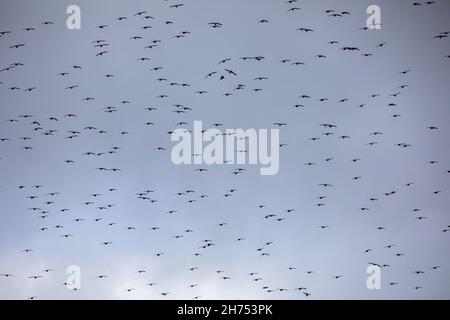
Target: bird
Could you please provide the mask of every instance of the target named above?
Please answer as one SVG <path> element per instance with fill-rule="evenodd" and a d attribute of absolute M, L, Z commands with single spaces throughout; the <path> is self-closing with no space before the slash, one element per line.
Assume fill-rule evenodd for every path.
<path fill-rule="evenodd" d="M 14 275 L 7 273 L 3 273 L 1 274 L 0 275 L 1 277 L 5 277 L 6 278 L 10 277 L 14 277 Z"/>

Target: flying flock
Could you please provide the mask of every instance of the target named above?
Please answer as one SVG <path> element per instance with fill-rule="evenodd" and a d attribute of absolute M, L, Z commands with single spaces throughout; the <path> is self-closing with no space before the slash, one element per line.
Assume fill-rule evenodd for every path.
<path fill-rule="evenodd" d="M 183 97 L 188 96 L 215 101 L 270 93 L 273 76 L 266 71 L 268 65 L 286 73 L 302 72 L 302 68 L 312 68 L 331 57 L 336 58 L 370 59 L 391 49 L 389 42 L 377 41 L 369 47 L 328 37 L 319 20 L 314 26 L 301 25 L 285 32 L 317 38 L 326 50 L 311 49 L 311 57 L 274 57 L 270 54 L 240 55 L 214 58 L 215 64 L 207 66 L 208 72 L 195 74 L 195 82 L 178 81 L 166 75 L 165 70 L 170 68 L 171 60 L 155 61 L 151 54 L 157 50 L 170 47 L 176 41 L 185 41 L 184 45 L 189 46 L 189 38 L 197 36 L 194 31 L 182 28 L 176 33 L 153 33 L 155 25 L 172 30 L 183 11 L 194 3 L 166 3 L 166 13 L 158 14 L 149 8 L 115 17 L 106 17 L 106 22 L 84 31 L 102 37 L 94 37 L 80 49 L 89 53 L 89 64 L 70 61 L 55 74 L 50 75 L 59 85 L 54 90 L 73 98 L 72 92 L 79 92 L 78 105 L 90 104 L 90 109 L 74 108 L 58 115 L 30 107 L 29 112 L 2 119 L 0 134 L 0 173 L 12 170 L 3 164 L 8 155 L 5 148 L 19 149 L 23 156 L 31 160 L 44 144 L 68 147 L 82 137 L 102 141 L 103 148 L 97 149 L 86 146 L 84 152 L 61 160 L 48 158 L 48 176 L 52 175 L 51 165 L 64 165 L 67 171 L 75 167 L 83 172 L 108 175 L 109 186 L 98 191 L 94 181 L 87 185 L 81 180 L 67 182 L 83 190 L 85 197 L 76 205 L 67 205 L 63 198 L 72 199 L 71 194 L 53 188 L 49 181 L 37 181 L 33 184 L 20 184 L 26 177 L 26 172 L 17 172 L 13 184 L 0 180 L 0 199 L 7 202 L 6 192 L 12 192 L 22 200 L 16 212 L 2 212 L 2 217 L 30 212 L 22 218 L 30 221 L 34 227 L 16 231 L 18 238 L 22 232 L 37 237 L 50 237 L 51 241 L 70 241 L 75 246 L 85 235 L 83 229 L 88 224 L 106 237 L 90 245 L 90 249 L 100 255 L 106 250 L 113 250 L 123 238 L 117 234 L 119 229 L 130 234 L 143 230 L 159 239 L 146 254 L 156 259 L 181 253 L 176 251 L 165 252 L 163 242 L 196 238 L 196 245 L 188 253 L 196 259 L 207 259 L 211 252 L 242 251 L 259 265 L 270 265 L 277 260 L 277 233 L 265 232 L 265 240 L 251 249 L 242 245 L 251 240 L 252 234 L 237 234 L 233 230 L 240 221 L 217 219 L 208 229 L 222 231 L 228 240 L 227 246 L 223 241 L 204 237 L 207 232 L 198 228 L 193 221 L 174 234 L 164 230 L 162 220 L 181 215 L 191 205 L 201 212 L 204 201 L 233 201 L 238 194 L 246 195 L 241 176 L 251 180 L 253 173 L 247 166 L 226 166 L 222 179 L 232 179 L 233 186 L 223 185 L 221 195 L 195 186 L 195 179 L 217 179 L 212 166 L 190 167 L 194 178 L 189 188 L 183 189 L 176 182 L 162 188 L 149 181 L 147 189 L 128 190 L 122 181 L 130 167 L 117 159 L 133 162 L 126 154 L 134 139 L 145 139 L 136 134 L 136 124 L 113 132 L 104 128 L 111 120 L 121 124 L 120 114 L 138 112 L 140 121 L 137 126 L 161 132 L 164 138 L 147 151 L 156 157 L 164 153 L 168 162 L 171 147 L 169 137 L 174 129 L 187 126 L 198 116 L 195 104 L 183 103 Z M 410 75 L 416 71 L 413 65 L 389 71 L 388 76 L 398 79 L 399 84 L 387 94 L 368 92 L 366 101 L 357 101 L 350 95 L 340 97 L 316 96 L 306 92 L 296 92 L 296 101 L 291 105 L 277 106 L 278 117 L 266 124 L 270 127 L 279 128 L 284 135 L 295 134 L 295 123 L 301 120 L 304 112 L 315 105 L 333 104 L 337 109 L 344 105 L 348 116 L 378 107 L 384 109 L 384 118 L 377 121 L 393 124 L 408 115 L 408 107 L 403 105 L 400 98 L 409 94 L 417 84 L 410 82 Z M 138 43 L 133 52 L 117 63 L 145 69 L 151 82 L 167 86 L 164 91 L 150 97 L 151 103 L 143 106 L 130 96 L 113 104 L 103 104 L 105 99 L 79 80 L 81 72 L 98 79 L 88 86 L 95 86 L 97 81 L 106 87 L 114 78 L 126 76 L 111 67 L 111 71 L 101 73 L 96 66 L 100 60 L 115 53 L 118 41 L 113 28 L 124 28 L 130 20 L 141 25 L 122 42 Z M 204 268 L 205 260 L 199 260 L 194 266 L 188 262 L 181 266 L 184 282 L 177 287 L 167 287 L 151 277 L 152 267 L 144 268 L 137 266 L 134 276 L 139 275 L 142 280 L 140 286 L 119 288 L 121 293 L 134 297 L 135 293 L 152 291 L 153 297 L 169 298 L 182 287 L 187 289 L 185 298 L 201 299 L 210 297 L 203 290 L 207 283 L 193 283 L 189 281 L 191 274 L 201 272 L 205 277 L 212 275 L 219 281 L 233 284 L 234 274 L 219 265 L 216 271 Z M 247 285 L 267 298 L 288 293 L 294 298 L 312 298 L 323 289 L 313 283 L 321 266 L 307 268 L 287 263 L 280 272 L 288 275 L 290 282 L 268 281 L 263 272 L 240 268 L 247 280 Z M 433 214 L 426 207 L 446 200 L 450 178 L 450 165 L 430 155 L 419 171 L 432 166 L 447 178 L 447 189 L 429 189 L 430 202 L 420 207 L 412 207 L 405 220 L 423 224 L 423 232 L 438 234 L 449 246 L 450 220 L 442 225 L 433 221 Z M 379 232 L 373 247 L 351 253 L 384 270 L 390 268 L 403 258 L 408 258 L 404 243 L 393 243 L 385 232 L 390 229 L 390 220 L 367 226 Z M 0 91 L 12 101 L 20 101 L 20 95 L 46 95 L 40 92 L 42 83 L 31 83 L 25 78 L 18 80 L 14 74 L 33 69 L 35 61 L 31 58 L 9 62 L 2 58 L 0 72 Z M 280 228 L 295 221 L 293 217 L 303 215 L 304 208 L 279 208 L 249 193 L 244 199 L 254 210 L 246 220 Z M 367 190 L 365 199 L 356 199 L 347 205 L 363 216 L 377 215 L 380 205 L 411 194 L 422 181 L 405 181 L 376 195 Z M 51 19 L 44 17 L 39 25 L 0 30 L 1 51 L 19 55 L 34 48 L 22 40 L 21 33 L 35 33 L 34 37 L 44 37 L 55 28 L 64 28 Z M 424 262 L 419 270 L 414 264 L 407 272 L 414 276 L 409 284 L 390 278 L 386 287 L 420 292 L 428 288 L 423 276 L 435 273 L 437 277 L 448 278 L 448 267 L 438 258 Z M 300 138 L 317 150 L 324 139 L 338 146 L 353 139 L 342 123 L 329 123 L 324 115 L 306 120 L 316 124 L 317 130 L 309 136 Z M 315 156 L 300 165 L 308 170 L 342 161 L 353 168 L 348 180 L 356 183 L 377 172 L 361 174 L 357 167 L 367 160 L 356 152 L 344 159 L 338 159 L 332 154 L 321 159 Z M 31 281 L 37 286 L 54 272 L 53 266 L 44 266 L 39 270 L 29 270 L 25 273 L 6 268 L 0 262 L 0 284 Z M 333 197 L 342 182 L 330 179 L 306 187 L 317 190 L 316 200 L 305 206 L 333 212 Z M 158 218 L 153 225 L 145 226 L 124 217 L 129 209 L 114 202 L 116 198 L 126 198 L 128 203 L 144 203 Z M 375 152 L 380 144 L 386 144 L 389 139 L 381 139 L 389 133 L 361 128 L 361 135 L 368 137 L 364 144 L 355 146 L 356 151 Z M 344 23 L 357 14 L 348 8 L 325 8 L 320 12 L 322 21 Z M 280 16 L 305 15 L 303 5 L 296 0 L 274 3 Z M 433 123 L 414 124 L 430 143 L 439 143 L 440 127 Z M 216 38 L 227 31 L 228 22 L 213 17 L 203 25 L 204 32 L 213 32 Z M 260 28 L 270 28 L 272 24 L 278 24 L 276 14 L 268 12 L 266 16 L 246 22 Z M 353 275 L 337 269 L 334 273 L 321 275 L 332 285 L 350 279 Z M 331 221 L 309 227 L 317 237 L 339 228 Z M 420 10 L 431 10 L 444 1 L 412 2 L 404 1 L 403 5 Z M 391 145 L 399 150 L 415 149 L 414 137 L 402 141 L 392 140 Z M 44 254 L 30 244 L 18 251 L 22 255 L 34 257 Z M 448 41 L 449 31 L 438 30 L 428 36 L 435 41 Z M 108 283 L 112 276 L 100 268 L 92 281 Z M 450 55 L 432 57 L 448 69 Z M 282 142 L 280 146 L 282 158 L 295 144 Z M 90 113 L 95 113 L 99 123 L 85 125 Z M 228 127 L 233 125 L 217 119 L 210 127 Z M 260 72 L 249 77 L 246 68 L 248 64 Z M 379 252 L 391 257 L 388 262 L 376 260 Z M 119 210 L 121 218 L 111 220 L 109 212 Z M 15 105 L 10 102 L 1 108 L 14 113 Z M 375 32 L 362 25 L 354 33 Z M 223 92 L 209 91 L 215 86 L 229 88 Z M 389 99 L 388 105 L 378 105 L 381 97 Z M 36 299 L 45 297 L 31 295 L 17 298 Z M 283 193 L 282 189 L 274 188 L 271 193 Z M 138 242 L 149 241 L 142 234 Z M 72 291 L 90 290 L 87 286 Z M 63 286 L 70 287 L 69 283 L 61 281 Z M 309 279 L 308 286 L 304 285 L 304 279 Z"/>

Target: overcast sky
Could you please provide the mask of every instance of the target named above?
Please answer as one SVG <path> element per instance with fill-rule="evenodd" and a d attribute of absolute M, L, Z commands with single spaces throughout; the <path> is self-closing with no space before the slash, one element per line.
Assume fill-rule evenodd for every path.
<path fill-rule="evenodd" d="M 0 87 L 0 272 L 0 299 L 194 299 L 450 299 L 450 174 L 449 129 L 450 43 L 444 32 L 450 31 L 450 2 L 441 0 L 431 5 L 412 6 L 413 1 L 300 1 L 293 3 L 266 0 L 50 1 L 17 0 L 0 2 L 0 32 L 9 31 L 0 37 Z M 173 165 L 169 131 L 182 127 L 192 131 L 193 121 L 203 121 L 204 130 L 219 122 L 221 130 L 238 128 L 273 129 L 277 122 L 288 124 L 280 128 L 280 169 L 276 176 L 260 176 L 259 165 Z M 381 30 L 365 30 L 367 7 L 373 3 L 381 7 Z M 366 284 L 368 263 L 381 264 L 381 290 L 368 290 Z M 73 3 L 81 8 L 81 30 L 68 30 L 66 8 Z M 68 290 L 66 268 L 72 264 L 81 267 L 81 289 Z M 104 40 L 105 47 L 95 47 L 95 40 Z M 176 103 L 189 108 L 178 114 Z M 204 240 L 211 240 L 214 245 L 203 249 Z M 212 29 L 210 21 L 223 24 Z M 349 53 L 342 47 L 358 47 Z M 122 169 L 116 172 L 96 168 Z M 330 129 L 319 125 L 334 124 Z M 297 28 L 313 29 L 307 33 Z"/>

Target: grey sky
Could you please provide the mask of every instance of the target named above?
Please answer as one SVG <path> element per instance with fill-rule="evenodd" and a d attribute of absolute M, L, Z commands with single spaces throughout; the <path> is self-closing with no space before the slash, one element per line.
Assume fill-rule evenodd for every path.
<path fill-rule="evenodd" d="M 292 4 L 270 0 L 98 1 L 43 1 L 20 0 L 0 2 L 0 31 L 12 31 L 0 37 L 0 69 L 17 62 L 24 65 L 0 73 L 0 138 L 11 139 L 0 142 L 0 272 L 15 277 L 0 277 L 0 299 L 26 299 L 33 296 L 43 299 L 161 299 L 161 292 L 170 292 L 166 299 L 190 299 L 199 295 L 202 299 L 331 299 L 450 298 L 450 233 L 449 228 L 450 154 L 448 150 L 449 91 L 450 47 L 448 38 L 433 38 L 449 30 L 449 1 L 438 0 L 434 5 L 412 6 L 413 1 L 300 1 Z M 289 123 L 281 129 L 280 172 L 274 176 L 260 176 L 258 166 L 210 166 L 205 173 L 194 172 L 199 166 L 175 166 L 170 159 L 171 140 L 168 132 L 183 120 L 191 130 L 194 120 L 202 120 L 205 127 L 222 122 L 224 128 L 274 128 L 273 122 Z M 381 6 L 382 30 L 360 31 L 367 21 L 366 7 L 372 3 Z M 382 290 L 366 289 L 368 262 L 382 264 Z M 79 265 L 82 272 L 81 290 L 71 291 L 64 287 L 68 265 Z M 73 3 L 81 7 L 81 30 L 66 29 L 66 8 Z M 351 13 L 340 17 L 328 17 L 327 8 Z M 138 199 L 137 193 L 150 189 L 149 197 L 159 202 Z M 174 103 L 192 108 L 183 114 L 176 114 Z M 214 247 L 199 250 L 203 239 L 213 240 Z M 108 47 L 94 48 L 93 40 L 105 39 Z M 338 49 L 347 46 L 359 47 L 361 51 L 348 53 Z M 143 11 L 155 18 L 147 20 L 133 14 Z M 97 167 L 120 168 L 121 172 L 99 171 Z M 239 59 L 245 57 L 265 56 L 262 61 Z M 306 286 L 309 297 L 293 289 Z M 207 23 L 221 22 L 223 26 L 214 30 Z M 161 40 L 157 47 L 145 49 L 153 40 Z M 75 139 L 67 139 L 71 130 L 80 132 Z M 107 105 L 118 109 L 110 114 L 103 112 Z M 319 126 L 323 123 L 338 125 L 330 130 Z M 179 196 L 175 193 L 192 189 L 195 193 Z M 247 169 L 243 174 L 231 174 L 238 167 Z M 171 82 L 186 83 L 191 86 L 169 86 Z M 85 152 L 106 153 L 99 156 L 85 156 Z M 302 27 L 312 28 L 314 32 L 295 31 Z M 184 31 L 191 32 L 182 38 L 173 37 Z M 116 205 L 103 211 L 97 208 L 109 204 Z M 112 246 L 101 246 L 102 241 L 113 241 Z M 235 71 L 238 76 L 228 75 L 225 68 Z M 412 145 L 406 148 L 395 146 L 400 142 Z M 205 80 L 206 74 L 215 71 L 219 73 Z M 234 90 L 238 84 L 246 85 L 245 90 Z M 218 61 L 228 58 L 232 60 L 218 66 Z M 26 45 L 17 49 L 8 47 L 22 43 Z M 109 52 L 102 56 L 95 55 L 104 49 Z M 184 6 L 177 8 L 168 7 L 183 2 Z M 334 186 L 329 188 L 320 187 L 324 182 Z M 117 153 L 107 154 L 117 145 Z M 44 275 L 38 279 L 27 278 L 34 275 Z M 52 136 L 42 134 L 56 129 Z M 299 60 L 305 65 L 290 65 Z M 23 89 L 38 87 L 29 93 Z M 47 218 L 38 218 L 46 210 Z M 146 56 L 151 61 L 137 61 Z M 253 80 L 263 75 L 267 80 Z M 95 101 L 81 101 L 92 96 Z M 79 85 L 72 91 L 64 88 Z M 286 12 L 296 6 L 298 11 Z"/>

